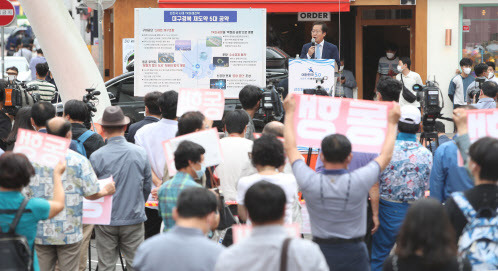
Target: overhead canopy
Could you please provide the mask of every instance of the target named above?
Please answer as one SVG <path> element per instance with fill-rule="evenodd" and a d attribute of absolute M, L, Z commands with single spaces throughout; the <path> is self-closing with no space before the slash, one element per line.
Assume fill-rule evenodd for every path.
<path fill-rule="evenodd" d="M 161 8 L 188 8 L 192 9 L 199 8 L 266 8 L 268 12 L 346 12 L 350 12 L 350 7 L 349 0 L 181 0 L 158 0 L 159 6 Z"/>

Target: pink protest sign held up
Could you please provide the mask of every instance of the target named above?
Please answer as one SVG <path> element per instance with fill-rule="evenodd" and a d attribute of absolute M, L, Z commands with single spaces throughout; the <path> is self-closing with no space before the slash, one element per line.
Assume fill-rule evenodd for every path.
<path fill-rule="evenodd" d="M 109 225 L 111 220 L 112 206 L 112 195 L 108 195 L 94 201 L 83 199 L 83 216 L 82 220 L 83 224 L 105 225 Z M 99 180 L 99 185 L 101 189 L 109 183 L 113 182 L 112 176 L 106 179 Z"/>
<path fill-rule="evenodd" d="M 68 139 L 43 133 L 39 133 L 34 131 L 23 129 L 19 129 L 13 152 L 25 154 L 32 163 L 36 163 L 43 166 L 54 168 L 60 160 L 64 159 L 70 144 L 70 140 Z"/>
<path fill-rule="evenodd" d="M 393 106 L 392 103 L 381 102 L 361 101 L 350 99 L 340 99 L 336 98 L 312 95 L 294 94 L 296 101 L 296 109 L 294 117 L 294 127 L 296 134 L 297 145 L 309 147 L 320 147 L 322 139 L 327 136 L 335 133 L 342 134 L 348 137 L 352 144 L 353 151 L 357 152 L 380 153 L 387 132 L 388 120 L 388 111 Z"/>
<path fill-rule="evenodd" d="M 482 137 L 488 136 L 491 137 L 498 138 L 498 109 L 484 109 L 482 110 L 468 110 L 467 115 L 468 133 L 471 141 L 473 142 Z"/>
<path fill-rule="evenodd" d="M 185 113 L 191 111 L 199 111 L 205 115 L 208 119 L 215 120 L 221 120 L 223 116 L 225 103 L 223 90 L 219 89 L 180 89 L 179 93 L 177 109 L 177 116 L 181 117 L 180 116 Z"/>

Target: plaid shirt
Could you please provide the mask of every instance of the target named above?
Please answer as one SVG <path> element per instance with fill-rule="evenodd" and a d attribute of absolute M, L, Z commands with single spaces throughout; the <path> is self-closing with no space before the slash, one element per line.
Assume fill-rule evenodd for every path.
<path fill-rule="evenodd" d="M 158 192 L 159 204 L 159 213 L 163 219 L 164 225 L 164 232 L 168 231 L 175 226 L 175 222 L 172 217 L 172 211 L 174 207 L 176 207 L 178 197 L 182 190 L 189 187 L 201 187 L 188 173 L 178 172 L 174 177 L 163 184 L 160 188 Z"/>

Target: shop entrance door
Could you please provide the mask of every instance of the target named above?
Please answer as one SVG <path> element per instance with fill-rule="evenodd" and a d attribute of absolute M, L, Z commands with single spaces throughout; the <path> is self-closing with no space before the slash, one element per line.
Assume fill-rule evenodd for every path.
<path fill-rule="evenodd" d="M 410 56 L 410 34 L 409 27 L 405 26 L 365 26 L 363 29 L 363 99 L 373 100 L 374 94 L 375 84 L 379 58 L 385 56 L 385 45 L 388 43 L 396 44 L 398 48 L 397 55 L 399 57 Z"/>
<path fill-rule="evenodd" d="M 412 70 L 416 68 L 414 64 L 415 54 L 415 40 L 414 36 L 415 30 L 415 8 L 412 6 L 382 6 L 378 7 L 365 6 L 357 8 L 355 28 L 355 37 L 356 43 L 355 54 L 355 65 L 356 79 L 358 87 L 358 98 L 363 99 L 373 99 L 374 95 L 375 83 L 378 62 L 379 58 L 385 55 L 385 45 L 390 42 L 395 43 L 398 47 L 398 56 L 408 56 L 412 61 Z"/>

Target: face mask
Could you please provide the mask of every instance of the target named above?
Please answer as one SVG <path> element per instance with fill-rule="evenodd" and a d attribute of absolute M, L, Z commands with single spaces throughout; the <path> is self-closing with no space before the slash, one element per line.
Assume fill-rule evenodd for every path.
<path fill-rule="evenodd" d="M 387 58 L 391 59 L 394 58 L 394 53 L 386 53 Z"/>
<path fill-rule="evenodd" d="M 16 76 L 14 75 L 8 75 L 8 80 L 10 81 L 14 81 L 16 78 Z"/>
<path fill-rule="evenodd" d="M 206 170 L 206 167 L 205 166 L 201 164 L 201 168 L 202 169 L 198 170 L 195 171 L 197 176 L 197 179 L 201 179 L 203 176 Z"/>
<path fill-rule="evenodd" d="M 403 71 L 403 67 L 398 65 L 397 68 L 398 72 L 402 72 Z"/>
<path fill-rule="evenodd" d="M 342 72 L 344 68 L 344 66 L 340 66 L 339 72 L 340 70 Z"/>
<path fill-rule="evenodd" d="M 494 77 L 494 73 L 490 72 L 489 71 L 488 78 L 488 79 L 492 79 Z"/>
<path fill-rule="evenodd" d="M 471 73 L 471 68 L 463 68 L 463 72 L 468 75 Z"/>

